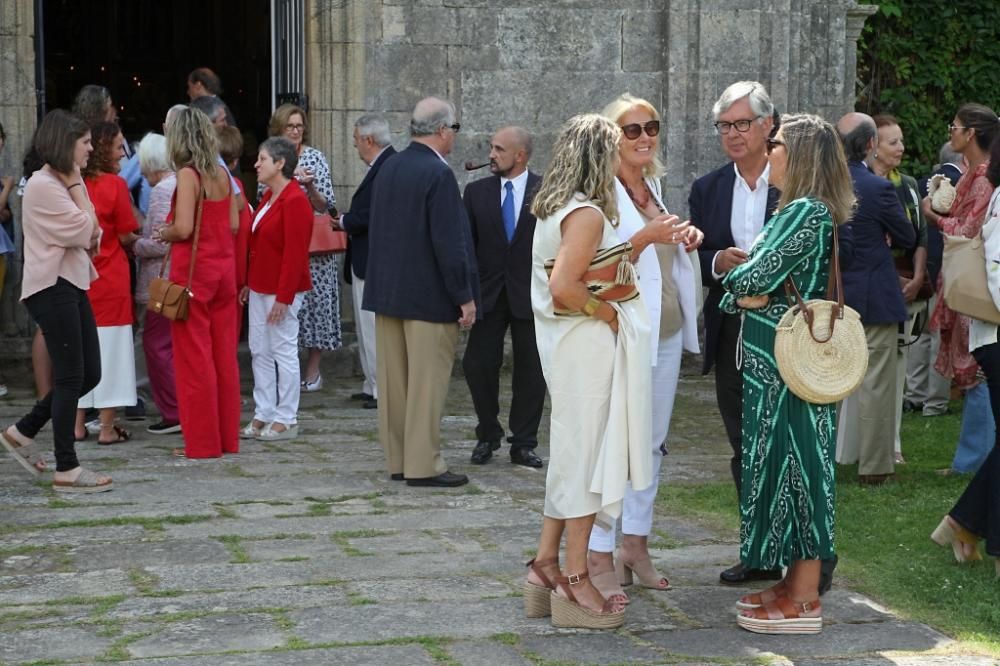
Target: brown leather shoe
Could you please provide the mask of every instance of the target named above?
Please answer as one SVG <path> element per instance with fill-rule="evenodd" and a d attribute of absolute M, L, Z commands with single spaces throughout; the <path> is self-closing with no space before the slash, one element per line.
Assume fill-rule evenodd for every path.
<path fill-rule="evenodd" d="M 860 475 L 858 476 L 859 482 L 862 486 L 872 486 L 876 487 L 884 485 L 893 478 L 894 474 L 888 474 Z"/>

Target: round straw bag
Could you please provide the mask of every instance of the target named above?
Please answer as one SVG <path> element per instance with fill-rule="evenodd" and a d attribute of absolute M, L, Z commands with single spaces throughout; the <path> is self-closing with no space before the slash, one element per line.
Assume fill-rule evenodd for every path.
<path fill-rule="evenodd" d="M 859 387 L 867 371 L 868 353 L 865 332 L 858 313 L 844 304 L 840 272 L 838 234 L 834 224 L 832 268 L 827 291 L 827 300 L 815 299 L 805 303 L 791 279 L 785 279 L 785 289 L 791 305 L 776 326 L 774 351 L 779 373 L 791 392 L 805 401 L 816 404 L 829 404 L 842 400 Z M 837 291 L 837 301 L 831 300 L 834 284 Z"/>
<path fill-rule="evenodd" d="M 775 355 L 780 375 L 790 390 L 802 400 L 816 404 L 830 404 L 841 400 L 853 392 L 863 381 L 868 366 L 868 353 L 865 333 L 858 313 L 846 305 L 838 313 L 838 302 L 815 299 L 803 303 L 810 313 L 812 325 L 806 320 L 800 305 L 790 307 L 776 326 Z"/>

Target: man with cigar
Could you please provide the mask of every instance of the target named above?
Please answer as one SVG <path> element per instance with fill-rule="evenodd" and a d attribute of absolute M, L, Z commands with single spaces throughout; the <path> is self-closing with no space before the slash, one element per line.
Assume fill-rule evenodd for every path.
<path fill-rule="evenodd" d="M 448 390 L 459 328 L 468 329 L 475 323 L 479 286 L 470 231 L 456 178 L 444 158 L 451 153 L 459 126 L 452 103 L 430 96 L 417 103 L 410 120 L 411 145 L 386 160 L 374 180 L 369 228 L 369 250 L 363 308 L 375 312 L 379 434 L 392 480 L 406 480 L 410 486 L 458 486 L 469 482 L 466 476 L 449 472 L 440 452 L 440 423 Z"/>
<path fill-rule="evenodd" d="M 513 352 L 512 397 L 508 423 L 511 463 L 538 468 L 544 464 L 534 451 L 545 398 L 546 387 L 537 352 L 530 292 L 532 242 L 536 219 L 530 212 L 531 201 L 541 178 L 527 169 L 532 150 L 531 136 L 524 128 L 512 126 L 499 129 L 490 140 L 489 168 L 493 175 L 470 183 L 465 189 L 464 197 L 478 262 L 481 296 L 481 318 L 471 329 L 463 361 L 463 368 L 478 420 L 476 435 L 478 441 L 470 459 L 473 464 L 486 464 L 500 447 L 505 432 L 499 420 L 499 385 L 506 330 L 510 328 Z"/>

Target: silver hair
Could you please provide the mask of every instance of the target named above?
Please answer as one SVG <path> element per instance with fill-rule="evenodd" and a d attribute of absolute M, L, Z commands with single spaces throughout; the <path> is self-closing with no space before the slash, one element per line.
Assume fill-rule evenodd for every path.
<path fill-rule="evenodd" d="M 281 170 L 282 174 L 285 178 L 290 180 L 293 176 L 298 162 L 298 156 L 294 145 L 291 141 L 284 137 L 270 137 L 263 142 L 259 147 L 259 151 L 265 152 L 276 162 L 280 160 L 284 160 L 284 164 Z"/>
<path fill-rule="evenodd" d="M 939 152 L 939 161 L 940 165 L 949 164 L 960 165 L 962 161 L 962 154 L 954 150 L 949 139 L 949 141 L 944 142 Z"/>
<path fill-rule="evenodd" d="M 140 142 L 137 152 L 139 160 L 141 173 L 145 175 L 172 170 L 167 152 L 167 142 L 165 136 L 155 133 L 148 133 Z"/>
<path fill-rule="evenodd" d="M 417 137 L 433 135 L 442 128 L 454 124 L 456 114 L 454 106 L 450 102 L 434 97 L 428 97 L 419 101 L 414 108 L 409 127 L 411 136 Z"/>
<path fill-rule="evenodd" d="M 183 104 L 175 104 L 168 110 L 165 116 L 164 123 L 164 127 L 169 127 L 172 121 L 181 110 L 187 108 L 187 105 Z"/>
<path fill-rule="evenodd" d="M 719 116 L 724 113 L 736 102 L 743 98 L 747 98 L 753 113 L 762 118 L 768 118 L 772 116 L 774 111 L 774 106 L 763 84 L 756 81 L 739 81 L 726 88 L 714 105 L 712 110 L 715 120 L 718 120 Z"/>
<path fill-rule="evenodd" d="M 383 115 L 375 113 L 369 113 L 361 116 L 355 121 L 354 126 L 358 131 L 359 136 L 372 138 L 376 145 L 380 147 L 385 147 L 391 143 L 391 134 L 389 122 Z"/>

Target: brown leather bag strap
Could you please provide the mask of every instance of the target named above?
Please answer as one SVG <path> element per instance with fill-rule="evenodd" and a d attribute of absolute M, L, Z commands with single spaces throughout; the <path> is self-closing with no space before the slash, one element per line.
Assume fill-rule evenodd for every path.
<path fill-rule="evenodd" d="M 203 209 L 203 205 L 206 194 L 201 178 L 200 173 L 192 167 L 184 167 L 193 169 L 199 184 L 199 191 L 196 203 L 196 211 L 193 244 L 188 277 L 186 286 L 189 288 L 192 281 L 198 244 Z M 158 277 L 163 278 L 165 268 L 168 264 L 175 243 L 170 243 L 166 254 L 164 255 L 158 275 Z M 172 210 L 176 210 L 177 191 L 175 190 L 172 196 Z"/>
<path fill-rule="evenodd" d="M 831 314 L 829 335 L 823 339 L 817 338 L 813 331 L 814 318 L 811 309 L 808 307 L 790 276 L 785 279 L 784 284 L 785 291 L 790 307 L 798 307 L 806 321 L 810 334 L 814 341 L 821 344 L 829 341 L 833 336 L 836 320 L 843 318 L 844 304 L 842 281 L 839 258 L 839 240 L 838 225 L 834 221 L 832 233 L 832 246 L 831 269 L 829 273 L 826 295 L 827 300 L 834 300 L 833 290 L 836 290 L 836 304 Z"/>

